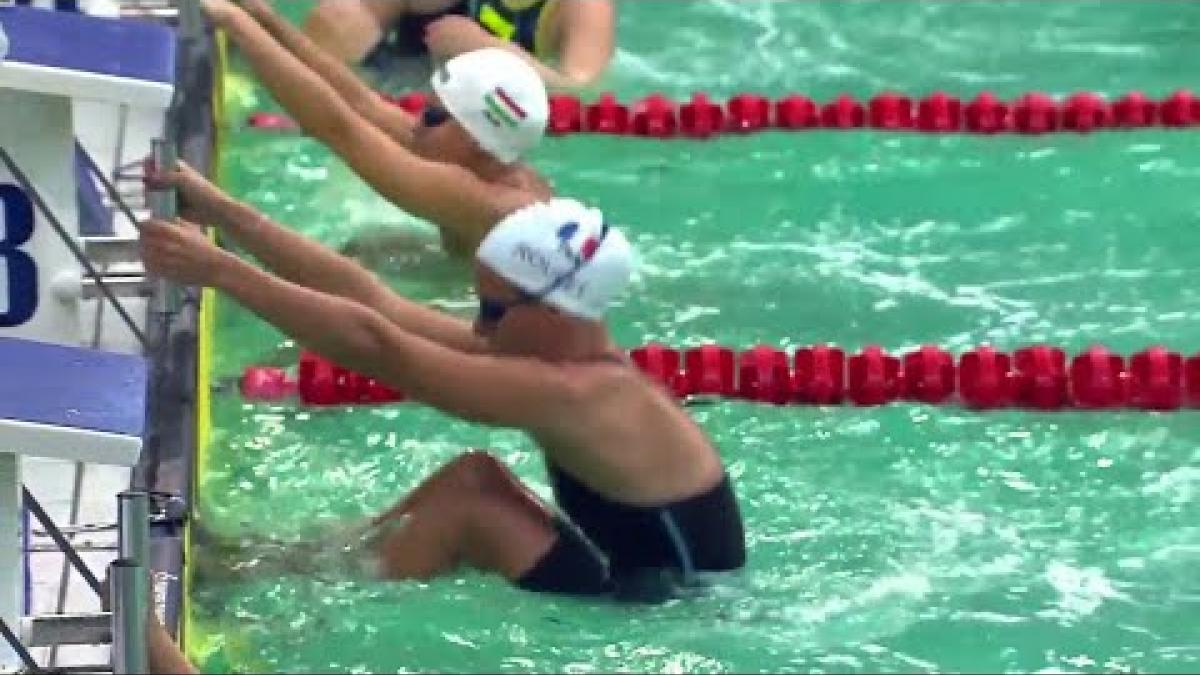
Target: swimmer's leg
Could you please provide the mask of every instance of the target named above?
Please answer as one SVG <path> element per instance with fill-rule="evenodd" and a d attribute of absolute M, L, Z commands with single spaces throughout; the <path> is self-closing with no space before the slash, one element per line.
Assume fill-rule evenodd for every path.
<path fill-rule="evenodd" d="M 358 234 L 340 247 L 339 252 L 356 260 L 367 267 L 376 267 L 395 258 L 421 258 L 429 256 L 441 257 L 439 253 L 440 245 L 438 241 L 423 233 L 406 230 L 383 230 Z"/>
<path fill-rule="evenodd" d="M 395 579 L 428 579 L 451 571 L 462 565 L 497 574 L 529 590 L 591 594 L 607 589 L 607 566 L 583 539 L 552 513 L 505 465 L 486 453 L 474 451 L 464 454 L 435 473 L 406 498 L 375 521 L 381 527 L 377 545 L 381 575 Z M 547 571 L 548 566 L 562 568 Z"/>
<path fill-rule="evenodd" d="M 404 14 L 406 4 L 397 0 L 321 0 L 305 21 L 304 29 L 306 34 L 321 47 L 345 63 L 358 64 L 380 43 L 389 27 Z"/>
<path fill-rule="evenodd" d="M 374 555 L 371 549 L 375 527 L 372 523 L 344 523 L 325 528 L 302 539 L 287 540 L 265 535 L 222 536 L 210 531 L 198 520 L 190 524 L 192 548 L 195 554 L 192 564 L 199 580 L 210 582 L 239 582 L 261 577 L 298 576 L 331 576 L 341 578 L 348 576 L 377 576 L 377 568 L 371 564 Z"/>

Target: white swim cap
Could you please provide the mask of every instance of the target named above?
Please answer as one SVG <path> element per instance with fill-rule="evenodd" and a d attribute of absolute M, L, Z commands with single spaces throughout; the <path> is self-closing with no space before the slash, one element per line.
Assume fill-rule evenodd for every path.
<path fill-rule="evenodd" d="M 545 132 L 549 113 L 548 96 L 544 83 L 538 73 L 520 57 L 499 48 L 486 48 L 465 53 L 450 59 L 435 71 L 430 83 L 447 110 L 473 137 L 482 148 L 504 163 L 512 163 L 539 143 Z"/>
<path fill-rule="evenodd" d="M 600 211 L 570 199 L 554 199 L 548 202 L 535 203 L 511 214 L 494 227 L 481 244 L 477 252 L 478 260 L 504 279 L 543 302 L 574 316 L 595 320 L 601 318 L 611 303 L 629 286 L 634 264 L 634 251 L 626 238 L 618 229 L 606 225 Z"/>

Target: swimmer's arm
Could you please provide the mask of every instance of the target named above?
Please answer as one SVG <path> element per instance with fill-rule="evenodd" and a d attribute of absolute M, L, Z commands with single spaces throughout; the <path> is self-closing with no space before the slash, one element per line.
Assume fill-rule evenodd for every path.
<path fill-rule="evenodd" d="M 319 74 L 286 49 L 242 8 L 223 4 L 221 13 L 211 15 L 237 45 L 252 67 L 261 82 L 304 131 L 331 147 L 346 127 L 355 125 L 368 126 L 377 131 L 384 144 L 393 145 L 398 144 L 356 110 Z"/>
<path fill-rule="evenodd" d="M 562 19 L 562 44 L 560 50 L 558 75 L 568 88 L 582 88 L 594 84 L 606 70 L 613 56 L 615 37 L 615 8 L 612 0 L 569 0 L 561 5 Z M 556 86 L 551 80 L 550 86 Z"/>
<path fill-rule="evenodd" d="M 447 43 L 454 46 L 450 50 L 444 49 L 435 41 L 428 45 L 438 58 L 449 58 L 467 50 L 488 47 L 504 49 L 520 57 L 539 73 L 548 88 L 563 91 L 583 89 L 595 83 L 605 71 L 613 55 L 615 34 L 615 10 L 612 0 L 568 0 L 560 5 L 562 25 L 562 39 L 557 68 L 548 65 L 516 44 L 496 37 L 476 24 L 471 24 L 471 32 L 477 36 L 473 39 Z"/>
<path fill-rule="evenodd" d="M 393 203 L 419 217 L 451 230 L 460 238 L 478 243 L 494 223 L 531 200 L 520 193 L 488 186 L 466 170 L 453 165 L 423 160 L 396 142 L 349 107 L 326 82 L 306 67 L 268 35 L 244 10 L 236 9 L 221 17 L 221 23 L 253 64 L 261 80 L 306 131 L 330 147 L 379 193 Z"/>
<path fill-rule="evenodd" d="M 321 77 L 358 113 L 381 129 L 396 141 L 406 145 L 411 143 L 416 122 L 412 115 L 400 108 L 388 103 L 378 94 L 370 88 L 346 65 L 316 44 L 312 39 L 275 11 L 270 3 L 263 0 L 245 2 L 246 11 L 254 18 L 282 45 L 292 54 Z"/>
<path fill-rule="evenodd" d="M 579 403 L 578 385 L 561 372 L 528 359 L 502 358 L 457 352 L 405 331 L 364 305 L 293 284 L 259 269 L 230 254 L 223 255 L 212 284 L 308 348 L 344 367 L 400 390 L 413 399 L 460 418 L 487 425 L 543 431 Z"/>
<path fill-rule="evenodd" d="M 230 199 L 219 208 L 222 216 L 221 232 L 258 259 L 271 270 L 283 278 L 303 286 L 358 302 L 377 311 L 397 326 L 450 348 L 463 351 L 479 351 L 483 346 L 469 323 L 399 296 L 374 274 L 349 258 L 303 235 L 277 223 L 248 205 Z"/>
<path fill-rule="evenodd" d="M 182 674 L 189 675 L 199 672 L 187 659 L 178 646 L 158 619 L 157 613 L 150 607 L 146 631 L 148 664 L 150 673 L 161 674 Z"/>

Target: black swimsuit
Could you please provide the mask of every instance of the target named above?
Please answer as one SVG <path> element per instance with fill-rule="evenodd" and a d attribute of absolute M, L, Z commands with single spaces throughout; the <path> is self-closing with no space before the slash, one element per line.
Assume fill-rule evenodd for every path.
<path fill-rule="evenodd" d="M 546 464 L 556 501 L 571 521 L 558 518 L 555 524 L 560 536 L 553 548 L 517 584 L 526 590 L 588 595 L 614 593 L 620 598 L 643 601 L 663 600 L 679 587 L 692 584 L 697 573 L 730 571 L 742 568 L 746 560 L 744 526 L 731 481 L 727 474 L 713 488 L 676 502 L 652 507 L 627 505 L 605 497 L 550 462 Z"/>
<path fill-rule="evenodd" d="M 549 468 L 556 500 L 571 521 L 556 520 L 559 541 L 518 584 L 528 590 L 590 595 L 614 593 L 620 598 L 641 601 L 660 601 L 670 596 L 674 591 L 698 581 L 697 573 L 734 571 L 744 566 L 746 558 L 744 528 L 730 479 L 727 475 L 714 487 L 688 499 L 657 507 L 630 506 L 604 497 L 554 466 Z"/>
<path fill-rule="evenodd" d="M 551 4 L 551 0 L 539 0 L 526 7 L 516 10 L 497 0 L 461 0 L 446 9 L 427 14 L 405 14 L 392 24 L 381 41 L 365 59 L 365 65 L 383 69 L 390 59 L 398 57 L 415 57 L 428 55 L 423 36 L 427 27 L 435 21 L 447 16 L 465 16 L 473 19 L 490 32 L 523 48 L 530 53 L 544 56 L 545 45 L 539 43 L 539 29 L 544 14 Z"/>

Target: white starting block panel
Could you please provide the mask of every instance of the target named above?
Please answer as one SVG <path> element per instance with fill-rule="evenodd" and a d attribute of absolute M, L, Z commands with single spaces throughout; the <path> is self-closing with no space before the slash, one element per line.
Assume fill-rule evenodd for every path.
<path fill-rule="evenodd" d="M 77 118 L 104 105 L 165 111 L 173 97 L 175 67 L 175 40 L 172 30 L 155 23 L 93 17 L 81 14 L 19 7 L 0 7 L 0 21 L 9 39 L 8 55 L 0 65 L 0 142 L 68 232 L 77 241 L 80 234 L 76 163 L 76 128 L 86 121 Z M 0 334 L 72 345 L 81 343 L 77 287 L 83 270 L 46 218 L 33 207 L 33 198 L 0 165 Z M 96 126 L 108 126 L 102 119 Z"/>
<path fill-rule="evenodd" d="M 147 366 L 145 358 L 0 336 L 0 616 L 11 626 L 17 625 L 24 585 L 22 560 L 20 455 L 65 459 L 94 464 L 133 466 L 139 458 L 144 430 L 147 387 Z M 0 666 L 12 659 L 6 644 L 0 650 Z"/>
<path fill-rule="evenodd" d="M 82 277 L 81 267 L 26 188 L 0 164 L 0 618 L 16 627 L 23 589 L 20 504 L 20 462 L 22 455 L 132 467 L 140 456 L 144 426 L 148 369 L 143 358 L 79 348 L 81 337 L 78 298 L 69 291 Z M 94 159 L 105 169 L 126 158 L 115 156 L 116 143 L 107 132 L 119 117 L 140 115 L 152 120 L 168 108 L 174 94 L 175 38 L 171 29 L 156 23 L 94 17 L 77 13 L 0 5 L 0 20 L 9 41 L 8 53 L 0 63 L 0 143 L 72 239 L 79 240 L 76 140 L 81 135 L 85 146 L 109 145 Z M 15 655 L 0 641 L 0 671 L 15 663 Z"/>

